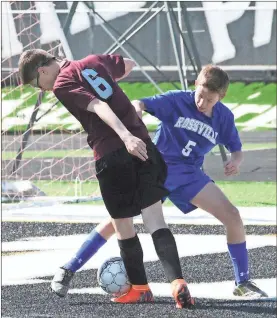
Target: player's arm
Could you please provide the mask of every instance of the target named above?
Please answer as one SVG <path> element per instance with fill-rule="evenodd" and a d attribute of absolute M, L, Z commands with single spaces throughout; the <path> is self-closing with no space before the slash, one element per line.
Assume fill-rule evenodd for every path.
<path fill-rule="evenodd" d="M 97 99 L 93 99 L 88 105 L 87 110 L 95 113 L 109 126 L 115 131 L 124 143 L 129 153 L 136 156 L 144 161 L 148 158 L 147 154 L 146 145 L 143 141 L 136 137 L 131 134 L 120 120 L 112 110 L 107 103 L 104 102 Z"/>
<path fill-rule="evenodd" d="M 239 169 L 241 164 L 243 160 L 242 146 L 238 131 L 235 125 L 234 116 L 230 111 L 229 115 L 226 120 L 225 125 L 224 123 L 225 130 L 223 134 L 223 141 L 226 148 L 230 151 L 231 155 L 231 156 L 230 160 L 226 162 L 224 167 L 225 175 L 228 176 L 235 175 L 239 173 Z"/>
<path fill-rule="evenodd" d="M 145 105 L 143 101 L 139 100 L 133 100 L 132 103 L 139 117 L 142 118 L 142 111 L 145 111 Z"/>
<path fill-rule="evenodd" d="M 135 65 L 134 61 L 128 58 L 124 58 L 120 55 L 114 54 L 108 54 L 104 55 L 99 55 L 99 57 L 102 63 L 107 67 L 110 72 L 112 76 L 113 80 L 118 81 L 128 76 L 129 74 L 132 70 Z"/>
<path fill-rule="evenodd" d="M 117 81 L 118 81 L 128 76 L 129 74 L 132 70 L 136 64 L 133 60 L 127 58 L 123 58 L 124 63 L 125 67 L 125 71 L 124 75 L 115 79 Z"/>
<path fill-rule="evenodd" d="M 142 111 L 145 111 L 154 116 L 163 122 L 172 122 L 174 113 L 176 112 L 177 103 L 176 101 L 179 97 L 180 91 L 169 91 L 159 95 L 152 96 L 145 98 L 140 99 L 142 100 L 136 100 L 132 101 L 132 105 L 133 104 L 139 117 L 142 117 Z"/>
<path fill-rule="evenodd" d="M 242 163 L 243 159 L 243 152 L 241 151 L 234 151 L 236 152 L 232 152 L 231 155 L 231 159 L 232 161 L 237 163 L 239 165 Z"/>
<path fill-rule="evenodd" d="M 131 134 L 119 119 L 109 106 L 108 104 L 98 99 L 90 92 L 83 86 L 75 82 L 71 82 L 57 88 L 53 91 L 56 96 L 64 106 L 68 108 L 72 107 L 77 107 L 84 111 L 96 113 L 101 119 L 117 133 L 124 143 L 129 153 L 139 158 L 144 161 L 147 159 L 146 145 L 143 141 L 136 137 Z"/>
<path fill-rule="evenodd" d="M 241 164 L 243 160 L 243 155 L 242 151 L 231 152 L 231 159 L 225 163 L 224 168 L 224 172 L 226 176 L 229 176 L 236 175 L 239 173 L 239 169 Z"/>
<path fill-rule="evenodd" d="M 182 105 L 183 109 L 186 105 L 187 92 L 179 90 L 175 90 L 173 91 L 169 91 L 165 93 L 144 98 L 140 100 L 136 100 L 132 101 L 133 106 L 134 106 L 139 117 L 142 118 L 142 110 L 147 112 L 158 119 L 163 122 L 172 122 L 174 118 L 174 114 L 179 113 L 178 107 L 178 103 Z"/>

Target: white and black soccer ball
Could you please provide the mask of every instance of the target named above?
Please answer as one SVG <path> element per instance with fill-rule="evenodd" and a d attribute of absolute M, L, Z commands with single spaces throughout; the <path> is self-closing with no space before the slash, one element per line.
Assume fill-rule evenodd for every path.
<path fill-rule="evenodd" d="M 104 291 L 110 294 L 119 296 L 129 291 L 131 287 L 122 258 L 120 257 L 111 257 L 104 262 L 99 268 L 97 274 L 97 279 L 100 286 Z"/>

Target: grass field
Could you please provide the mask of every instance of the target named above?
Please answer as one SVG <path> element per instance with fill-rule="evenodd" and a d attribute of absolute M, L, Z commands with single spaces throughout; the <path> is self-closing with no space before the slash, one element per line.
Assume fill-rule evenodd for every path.
<path fill-rule="evenodd" d="M 36 150 L 30 151 L 26 150 L 23 154 L 23 159 L 42 158 L 63 158 L 67 156 L 68 157 L 91 157 L 93 156 L 93 152 L 89 149 L 77 149 L 73 150 L 47 150 L 42 152 L 34 151 Z M 256 150 L 271 149 L 275 149 L 276 147 L 276 143 L 270 142 L 272 143 L 247 143 L 243 144 L 243 150 Z M 2 154 L 2 160 L 10 160 L 15 159 L 17 153 L 14 151 L 3 151 Z M 215 147 L 212 151 L 214 153 L 218 153 L 220 148 L 216 147 Z"/>
<path fill-rule="evenodd" d="M 230 83 L 228 91 L 223 101 L 223 102 L 228 103 L 267 104 L 272 105 L 276 105 L 276 83 L 266 84 L 262 82 L 258 82 L 247 84 L 240 82 Z M 15 88 L 11 86 L 2 89 L 2 100 L 20 99 L 24 95 L 26 96 L 22 105 L 16 109 L 17 113 L 21 109 L 34 105 L 37 99 L 37 90 L 28 86 Z M 120 86 L 131 100 L 153 95 L 158 93 L 157 89 L 150 83 L 138 82 L 134 83 L 120 82 Z M 157 84 L 164 91 L 172 90 L 176 89 L 171 82 L 162 82 Z M 43 98 L 43 102 L 47 102 L 51 98 L 52 94 L 47 93 Z M 174 83 L 177 87 L 181 88 L 179 81 Z M 193 85 L 188 88 L 193 89 Z M 249 96 L 253 96 L 254 97 L 249 99 Z"/>
<path fill-rule="evenodd" d="M 216 183 L 223 191 L 232 202 L 237 206 L 251 207 L 260 206 L 276 206 L 276 182 L 247 182 L 225 181 L 220 181 Z M 45 181 L 38 181 L 34 183 L 43 191 L 49 196 L 75 196 L 75 182 L 53 182 L 49 183 Z M 98 184 L 97 182 L 85 182 L 80 185 L 81 191 L 81 196 L 88 196 L 92 195 L 99 196 L 100 194 Z M 91 204 L 103 204 L 102 200 Z M 168 200 L 165 205 L 173 205 Z"/>
<path fill-rule="evenodd" d="M 16 118 L 20 112 L 28 108 L 26 120 L 22 120 L 19 122 L 15 120 L 12 126 L 8 125 L 6 129 L 10 132 L 15 131 L 22 131 L 26 130 L 29 116 L 30 116 L 29 111 L 31 111 L 37 100 L 38 95 L 38 91 L 33 88 L 27 86 L 23 87 L 14 87 L 10 86 L 2 89 L 2 99 L 4 112 L 3 119 L 8 118 Z M 230 83 L 228 91 L 223 101 L 225 103 L 232 103 L 240 105 L 244 104 L 269 105 L 272 107 L 276 107 L 276 83 L 267 84 L 262 82 L 258 82 L 247 84 L 240 82 Z M 139 99 L 147 96 L 151 96 L 160 92 L 150 83 L 138 82 L 135 83 L 121 82 L 119 84 L 130 100 Z M 57 129 L 58 130 L 64 130 L 71 129 L 72 122 L 69 121 L 63 122 L 63 120 L 71 118 L 71 114 L 68 112 L 59 115 L 45 124 L 48 131 Z M 48 109 L 55 99 L 52 93 L 46 93 L 43 99 L 41 108 L 45 110 Z M 236 119 L 236 122 L 242 124 L 255 117 L 259 114 L 255 113 L 247 113 Z M 172 82 L 163 82 L 158 84 L 163 91 L 173 90 L 176 89 Z M 156 124 L 147 123 L 147 128 L 151 131 L 156 128 Z M 18 105 L 16 108 L 11 108 L 11 112 L 9 109 L 12 104 Z M 61 103 L 59 103 L 56 108 L 58 109 L 62 107 Z M 180 88 L 180 83 L 176 82 L 174 84 Z M 194 85 L 188 88 L 194 89 Z M 22 112 L 20 116 L 25 116 Z M 240 131 L 241 126 L 237 127 Z M 266 127 L 260 127 L 263 129 Z"/>

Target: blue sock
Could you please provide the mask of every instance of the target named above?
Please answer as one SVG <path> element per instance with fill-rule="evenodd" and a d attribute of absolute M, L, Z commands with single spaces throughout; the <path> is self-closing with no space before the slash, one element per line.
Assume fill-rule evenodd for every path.
<path fill-rule="evenodd" d="M 244 243 L 232 244 L 227 244 L 228 246 L 230 256 L 232 260 L 235 276 L 236 284 L 242 283 L 244 281 L 249 280 L 248 256 L 248 254 L 246 246 L 246 242 L 242 242 Z"/>
<path fill-rule="evenodd" d="M 106 243 L 106 241 L 97 231 L 93 230 L 89 235 L 76 254 L 67 264 L 63 266 L 63 268 L 68 269 L 74 272 L 75 272 L 83 266 L 98 250 L 100 248 Z"/>

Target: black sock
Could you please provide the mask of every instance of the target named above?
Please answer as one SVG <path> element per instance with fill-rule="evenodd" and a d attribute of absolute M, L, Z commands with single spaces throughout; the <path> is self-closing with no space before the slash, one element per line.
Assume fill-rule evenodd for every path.
<path fill-rule="evenodd" d="M 171 231 L 167 228 L 163 228 L 156 231 L 152 234 L 152 237 L 157 254 L 161 262 L 165 272 L 166 276 L 170 283 L 176 279 L 183 279 L 182 272 L 178 252 L 176 244 L 175 239 Z"/>
<path fill-rule="evenodd" d="M 143 253 L 141 245 L 137 235 L 134 237 L 129 239 L 121 240 L 117 240 L 120 248 L 120 253 L 124 263 L 129 279 L 130 283 L 134 285 L 145 285 L 149 282 L 147 282 L 146 274 L 143 262 Z"/>

